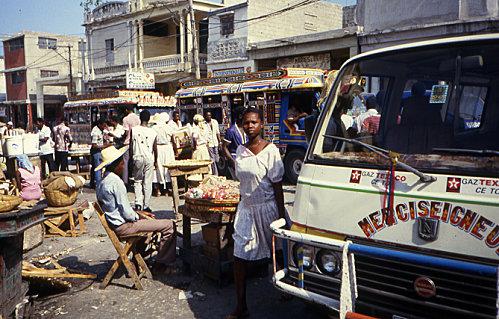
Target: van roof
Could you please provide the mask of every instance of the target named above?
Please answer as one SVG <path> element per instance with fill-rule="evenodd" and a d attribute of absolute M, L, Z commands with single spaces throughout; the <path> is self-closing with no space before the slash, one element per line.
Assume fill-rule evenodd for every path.
<path fill-rule="evenodd" d="M 387 47 L 366 52 L 355 56 L 347 60 L 344 64 L 345 65 L 353 61 L 367 57 L 383 53 L 387 53 L 395 51 L 414 48 L 418 48 L 428 46 L 432 46 L 446 44 L 459 43 L 463 43 L 476 41 L 491 40 L 499 40 L 499 33 L 490 33 L 492 34 L 472 35 L 429 40 L 416 42 Z"/>

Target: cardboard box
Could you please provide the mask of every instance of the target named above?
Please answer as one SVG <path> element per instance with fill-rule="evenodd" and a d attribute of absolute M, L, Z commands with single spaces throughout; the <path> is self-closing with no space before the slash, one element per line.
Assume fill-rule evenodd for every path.
<path fill-rule="evenodd" d="M 233 226 L 230 224 L 217 224 L 212 223 L 202 226 L 202 230 L 203 238 L 207 245 L 220 249 L 222 249 L 233 243 L 232 235 L 233 233 Z"/>

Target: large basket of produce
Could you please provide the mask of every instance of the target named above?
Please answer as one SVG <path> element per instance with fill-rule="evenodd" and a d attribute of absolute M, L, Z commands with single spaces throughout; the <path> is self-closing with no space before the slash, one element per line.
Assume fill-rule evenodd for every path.
<path fill-rule="evenodd" d="M 77 199 L 79 190 L 83 187 L 85 180 L 81 176 L 67 172 L 52 172 L 49 176 L 42 184 L 45 196 L 50 207 L 63 207 L 73 205 Z"/>
<path fill-rule="evenodd" d="M 19 206 L 22 202 L 23 201 L 21 197 L 9 195 L 0 195 L 0 213 L 7 212 L 11 211 Z"/>
<path fill-rule="evenodd" d="M 207 214 L 214 213 L 235 213 L 239 202 L 239 182 L 228 180 L 223 177 L 209 175 L 202 181 L 198 187 L 189 189 L 185 196 L 185 204 L 186 208 L 194 212 Z"/>

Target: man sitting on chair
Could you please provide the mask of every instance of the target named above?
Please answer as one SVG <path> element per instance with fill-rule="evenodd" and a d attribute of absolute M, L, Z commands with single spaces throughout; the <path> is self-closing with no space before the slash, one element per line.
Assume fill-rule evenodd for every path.
<path fill-rule="evenodd" d="M 133 210 L 128 199 L 126 187 L 121 177 L 124 169 L 124 165 L 123 154 L 128 151 L 128 146 L 122 148 L 118 150 L 114 146 L 110 146 L 102 151 L 102 163 L 95 170 L 97 171 L 105 168 L 104 177 L 98 187 L 96 192 L 97 198 L 105 215 L 107 221 L 118 237 L 120 237 L 142 232 L 161 232 L 161 239 L 155 264 L 153 271 L 157 273 L 171 273 L 174 271 L 173 262 L 175 261 L 176 241 L 176 228 L 175 224 L 172 220 L 164 219 L 155 219 L 154 214 L 142 211 L 137 212 Z"/>

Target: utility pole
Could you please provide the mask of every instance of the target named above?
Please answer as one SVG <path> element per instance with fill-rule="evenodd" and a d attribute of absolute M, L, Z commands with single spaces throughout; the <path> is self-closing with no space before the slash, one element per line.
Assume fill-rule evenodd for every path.
<path fill-rule="evenodd" d="M 193 42 L 193 59 L 195 69 L 195 73 L 196 79 L 200 79 L 201 78 L 200 71 L 199 50 L 198 43 L 199 45 L 197 34 L 195 21 L 193 5 L 193 0 L 189 0 L 189 7 L 191 31 Z"/>
<path fill-rule="evenodd" d="M 74 89 L 73 82 L 72 65 L 71 49 L 71 45 L 68 45 L 68 49 L 69 59 L 68 58 L 69 66 L 69 77 L 70 81 L 69 86 L 69 97 L 72 97 L 73 95 L 73 87 Z"/>

